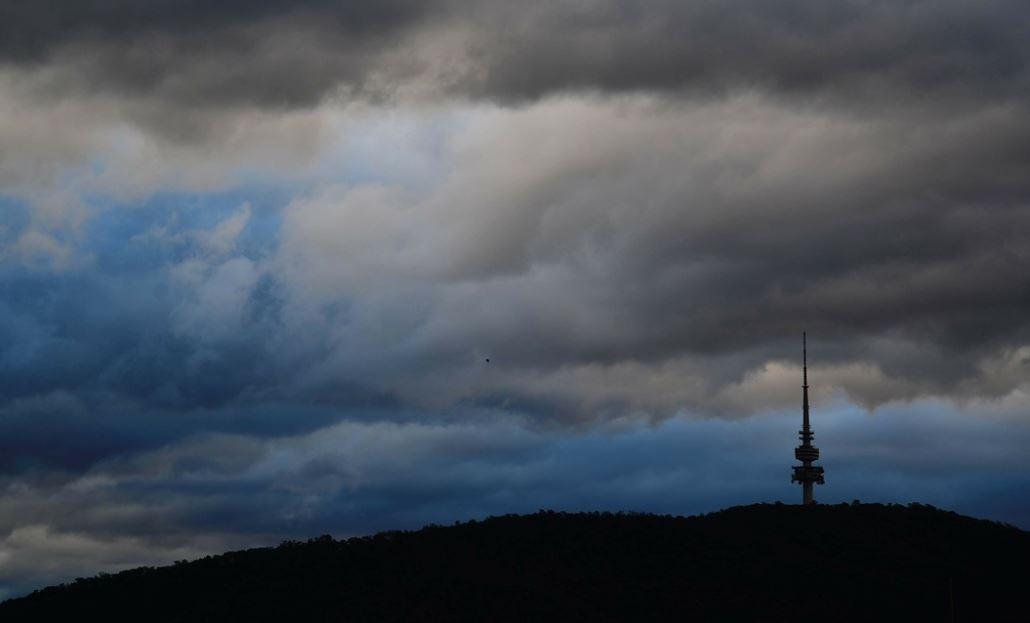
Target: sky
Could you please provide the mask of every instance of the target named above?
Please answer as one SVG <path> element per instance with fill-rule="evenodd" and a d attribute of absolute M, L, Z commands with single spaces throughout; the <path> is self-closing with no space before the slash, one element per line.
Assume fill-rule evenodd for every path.
<path fill-rule="evenodd" d="M 1030 7 L 1022 0 L 525 0 L 343 0 L 0 0 L 0 599 L 82 576 L 326 534 L 342 537 L 542 509 L 703 513 L 738 504 L 800 500 L 790 476 L 801 402 L 801 332 L 808 331 L 813 426 L 827 476 L 818 501 L 921 502 L 1030 529 Z"/>

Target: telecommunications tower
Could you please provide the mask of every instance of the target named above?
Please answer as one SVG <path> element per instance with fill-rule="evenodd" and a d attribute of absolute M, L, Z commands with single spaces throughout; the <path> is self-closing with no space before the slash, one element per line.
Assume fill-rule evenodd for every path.
<path fill-rule="evenodd" d="M 792 483 L 796 482 L 801 483 L 803 490 L 803 505 L 809 505 L 814 504 L 813 493 L 813 483 L 824 484 L 823 466 L 812 466 L 813 462 L 819 459 L 819 450 L 811 444 L 814 436 L 810 424 L 807 372 L 807 345 L 806 334 L 803 333 L 803 427 L 799 432 L 801 444 L 795 450 L 795 458 L 803 464 L 793 467 Z"/>

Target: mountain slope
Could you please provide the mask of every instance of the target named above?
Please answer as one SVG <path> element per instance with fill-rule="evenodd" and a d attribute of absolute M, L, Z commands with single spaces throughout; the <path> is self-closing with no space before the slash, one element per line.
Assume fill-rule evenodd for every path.
<path fill-rule="evenodd" d="M 305 542 L 224 554 L 164 568 L 143 568 L 46 589 L 0 604 L 0 621 L 57 620 L 61 617 L 159 621 L 249 620 L 490 621 L 575 620 L 608 621 L 661 620 L 795 620 L 800 616 L 824 620 L 1027 620 L 1018 608 L 1029 577 L 1030 534 L 1012 527 L 966 517 L 920 505 L 886 506 L 875 504 L 804 507 L 775 504 L 739 507 L 691 518 L 630 514 L 573 514 L 542 512 L 533 515 L 496 517 L 484 521 L 337 541 L 324 537 Z"/>

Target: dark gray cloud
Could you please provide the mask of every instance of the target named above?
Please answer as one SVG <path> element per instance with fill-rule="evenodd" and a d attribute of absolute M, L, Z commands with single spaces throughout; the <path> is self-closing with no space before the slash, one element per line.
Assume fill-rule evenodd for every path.
<path fill-rule="evenodd" d="M 536 12 L 509 8 L 500 27 L 482 44 L 486 68 L 478 85 L 482 93 L 534 98 L 550 92 L 579 88 L 605 91 L 701 89 L 722 90 L 749 86 L 784 93 L 862 96 L 870 91 L 876 98 L 982 94 L 985 90 L 996 95 L 1024 93 L 1027 85 L 1027 40 L 1026 7 L 1016 2 L 895 3 L 872 0 L 851 0 L 829 4 L 811 0 L 781 0 L 772 2 L 603 2 L 587 4 L 551 4 Z"/>
<path fill-rule="evenodd" d="M 569 3 L 433 2 L 335 2 L 324 0 L 208 3 L 196 2 L 7 2 L 0 32 L 0 58 L 9 66 L 56 70 L 49 80 L 40 78 L 40 89 L 61 92 L 74 89 L 167 101 L 175 106 L 306 106 L 337 90 L 358 96 L 389 97 L 415 83 L 429 83 L 429 91 L 521 102 L 568 90 L 717 92 L 741 88 L 883 100 L 885 92 L 899 98 L 1006 97 L 1026 95 L 1029 35 L 1026 3 L 1011 0 L 896 3 L 872 0 L 849 0 L 828 5 L 817 0 L 652 2 L 613 0 Z"/>
<path fill-rule="evenodd" d="M 445 180 L 426 197 L 380 187 L 338 188 L 294 204 L 287 214 L 281 253 L 295 269 L 285 281 L 309 286 L 306 296 L 334 298 L 356 292 L 388 292 L 425 312 L 401 318 L 405 359 L 422 370 L 390 374 L 397 388 L 426 375 L 448 391 L 467 382 L 464 372 L 455 380 L 425 372 L 445 366 L 466 372 L 472 346 L 495 356 L 494 381 L 511 372 L 513 391 L 526 391 L 531 377 L 582 371 L 575 388 L 583 396 L 612 385 L 603 372 L 625 366 L 677 366 L 683 377 L 705 377 L 709 389 L 650 386 L 641 371 L 620 398 L 666 413 L 684 406 L 718 408 L 709 398 L 772 361 L 797 361 L 797 335 L 806 328 L 819 339 L 819 360 L 824 366 L 862 362 L 905 384 L 869 394 L 869 385 L 850 381 L 843 386 L 865 404 L 935 392 L 954 396 L 1004 394 L 1022 382 L 1009 357 L 1027 341 L 1027 198 L 1024 110 L 1006 105 L 963 113 L 856 115 L 813 106 L 792 108 L 760 98 L 746 97 L 695 107 L 588 100 L 550 102 L 530 109 L 492 113 L 458 140 Z M 345 322 L 334 326 L 348 335 L 363 325 Z M 357 300 L 351 306 L 370 314 L 376 304 Z M 983 367 L 997 359 L 1008 372 Z M 581 409 L 560 402 L 566 414 Z"/>
<path fill-rule="evenodd" d="M 138 3 L 99 1 L 83 2 L 6 3 L 0 57 L 6 66 L 30 71 L 38 94 L 62 97 L 74 93 L 137 99 L 133 113 L 141 123 L 158 126 L 162 121 L 182 124 L 197 123 L 189 118 L 227 107 L 250 106 L 280 108 L 311 105 L 337 86 L 365 93 L 365 83 L 381 64 L 377 61 L 404 40 L 409 28 L 432 22 L 428 4 L 399 0 L 372 3 L 323 1 L 277 2 L 183 3 L 158 0 Z M 195 107 L 192 111 L 176 107 Z"/>
<path fill-rule="evenodd" d="M 279 0 L 231 0 L 214 4 L 196 0 L 147 0 L 143 2 L 124 0 L 85 0 L 81 2 L 50 0 L 31 2 L 14 0 L 4 3 L 3 48 L 5 57 L 26 62 L 43 59 L 54 49 L 73 41 L 131 40 L 138 37 L 161 36 L 173 37 L 203 36 L 233 27 L 301 15 L 314 15 L 344 34 L 385 33 L 397 24 L 410 21 L 420 14 L 423 4 L 406 0 L 389 0 L 374 3 L 309 0 L 286 2 Z"/>
<path fill-rule="evenodd" d="M 217 60 L 223 52 L 235 56 L 261 44 L 259 40 L 294 30 L 315 34 L 332 32 L 339 42 L 393 37 L 402 26 L 423 21 L 427 4 L 405 0 L 389 0 L 374 3 L 307 0 L 284 2 L 280 0 L 232 1 L 213 4 L 198 1 L 150 0 L 139 2 L 108 0 L 23 2 L 15 0 L 4 4 L 1 54 L 7 62 L 14 64 L 45 65 L 67 48 L 133 51 L 140 57 L 108 67 L 113 83 L 157 80 L 171 67 L 160 62 L 174 60 L 168 56 L 181 55 L 184 67 L 199 61 L 206 55 Z M 149 72 L 141 65 L 138 73 L 130 70 L 132 61 L 155 61 Z"/>

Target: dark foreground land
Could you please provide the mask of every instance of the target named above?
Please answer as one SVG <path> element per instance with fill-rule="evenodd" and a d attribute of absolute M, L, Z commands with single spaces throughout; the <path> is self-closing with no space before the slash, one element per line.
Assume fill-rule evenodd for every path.
<path fill-rule="evenodd" d="M 804 507 L 777 504 L 741 507 L 690 518 L 632 514 L 572 514 L 544 512 L 406 532 L 391 532 L 337 542 L 328 537 L 220 555 L 163 568 L 142 568 L 49 588 L 0 604 L 0 621 L 96 620 L 101 621 L 490 621 L 805 620 L 1030 621 L 1026 597 L 1030 589 L 1030 533 L 1009 526 L 970 518 L 920 505 L 886 506 L 875 504 Z"/>

